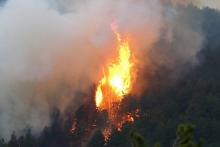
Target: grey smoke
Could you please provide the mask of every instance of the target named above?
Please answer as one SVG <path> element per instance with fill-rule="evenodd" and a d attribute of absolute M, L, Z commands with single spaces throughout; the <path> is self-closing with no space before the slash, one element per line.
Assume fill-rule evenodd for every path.
<path fill-rule="evenodd" d="M 178 4 L 187 5 L 191 4 L 198 7 L 202 9 L 203 8 L 207 7 L 215 9 L 220 9 L 220 1 L 218 0 L 167 0 L 170 1 L 174 4 Z"/>
<path fill-rule="evenodd" d="M 129 33 L 134 40 L 133 45 L 140 61 L 151 60 L 147 63 L 162 64 L 167 66 L 174 65 L 173 68 L 185 62 L 192 62 L 196 60 L 196 55 L 200 49 L 203 41 L 202 32 L 199 26 L 195 28 L 196 23 L 190 18 L 190 14 L 167 5 L 158 0 L 119 0 L 115 1 L 107 0 L 85 1 L 77 0 L 37 0 L 8 0 L 0 10 L 0 116 L 0 135 L 8 139 L 13 131 L 20 135 L 26 127 L 31 127 L 36 134 L 40 132 L 44 126 L 48 125 L 50 121 L 49 117 L 51 108 L 57 107 L 62 111 L 70 101 L 74 101 L 74 92 L 80 90 L 87 91 L 90 85 L 98 81 L 101 74 L 101 67 L 106 61 L 108 57 L 114 55 L 115 40 L 114 35 L 111 31 L 110 25 L 114 20 L 118 25 L 118 30 L 123 33 Z M 175 43 L 172 48 L 167 47 L 157 49 L 159 42 L 162 39 L 171 44 Z M 72 107 L 76 107 L 79 105 L 73 102 Z M 178 58 L 179 62 L 175 62 Z M 140 56 L 146 53 L 145 56 Z"/>

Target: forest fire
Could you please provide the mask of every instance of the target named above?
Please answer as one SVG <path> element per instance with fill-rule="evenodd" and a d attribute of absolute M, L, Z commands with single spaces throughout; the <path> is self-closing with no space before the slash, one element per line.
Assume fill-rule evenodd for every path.
<path fill-rule="evenodd" d="M 74 133 L 77 127 L 77 123 L 76 120 L 74 120 L 72 126 L 70 130 L 71 133 Z"/>
<path fill-rule="evenodd" d="M 120 102 L 124 95 L 128 94 L 131 90 L 132 86 L 132 82 L 134 79 L 132 76 L 132 69 L 134 65 L 131 60 L 131 53 L 130 46 L 128 40 L 129 39 L 122 40 L 121 35 L 116 31 L 116 27 L 112 24 L 112 29 L 116 35 L 117 36 L 118 46 L 117 45 L 118 51 L 118 59 L 115 60 L 115 62 L 109 64 L 107 68 L 105 69 L 104 70 L 104 75 L 102 79 L 100 80 L 96 90 L 96 106 L 100 109 L 110 109 L 111 105 L 116 102 Z"/>
<path fill-rule="evenodd" d="M 132 113 L 128 113 L 124 115 L 123 116 L 119 115 L 118 111 L 122 99 L 131 92 L 132 88 L 132 84 L 133 84 L 135 79 L 134 72 L 134 63 L 132 60 L 132 52 L 130 47 L 130 43 L 128 38 L 122 38 L 121 33 L 120 35 L 117 31 L 117 27 L 116 25 L 112 25 L 112 29 L 115 34 L 117 38 L 117 46 L 118 56 L 113 62 L 108 64 L 106 68 L 104 68 L 104 74 L 101 80 L 100 80 L 96 89 L 95 98 L 96 106 L 100 111 L 105 109 L 108 113 L 109 120 L 110 126 L 113 125 L 118 128 L 116 129 L 119 131 L 121 130 L 122 126 L 125 122 L 132 122 L 134 121 L 134 117 Z M 103 132 L 103 136 L 104 135 L 106 139 L 111 134 L 109 128 L 105 128 Z"/>

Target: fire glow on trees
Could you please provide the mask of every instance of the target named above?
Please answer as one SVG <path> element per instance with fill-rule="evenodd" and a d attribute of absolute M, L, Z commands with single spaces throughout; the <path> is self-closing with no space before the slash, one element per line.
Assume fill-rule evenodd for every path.
<path fill-rule="evenodd" d="M 110 105 L 111 104 L 115 102 L 120 102 L 124 95 L 128 94 L 130 91 L 132 87 L 131 82 L 132 84 L 132 68 L 134 64 L 131 61 L 131 53 L 130 46 L 128 40 L 129 39 L 123 40 L 122 40 L 121 36 L 116 30 L 116 29 L 115 25 L 112 25 L 112 29 L 116 35 L 117 36 L 118 46 L 118 54 L 119 56 L 115 63 L 110 63 L 106 70 L 104 70 L 104 75 L 102 79 L 100 80 L 96 90 L 96 106 L 100 109 L 109 109 Z"/>
<path fill-rule="evenodd" d="M 104 68 L 103 76 L 99 82 L 96 89 L 95 98 L 96 106 L 100 111 L 105 109 L 108 113 L 109 121 L 110 125 L 113 125 L 120 131 L 124 122 L 133 122 L 134 120 L 134 116 L 132 116 L 136 114 L 128 113 L 123 116 L 119 115 L 118 110 L 120 106 L 120 103 L 123 98 L 130 93 L 132 89 L 132 85 L 134 82 L 135 78 L 134 67 L 135 65 L 132 59 L 133 59 L 132 53 L 130 47 L 130 43 L 128 38 L 122 38 L 121 34 L 117 33 L 117 28 L 115 24 L 113 24 L 112 29 L 115 34 L 117 38 L 117 44 L 118 58 L 116 58 L 113 62 L 108 64 L 106 68 Z M 105 136 L 106 140 L 110 134 L 111 129 L 107 127 L 107 128 L 104 129 L 103 134 Z"/>

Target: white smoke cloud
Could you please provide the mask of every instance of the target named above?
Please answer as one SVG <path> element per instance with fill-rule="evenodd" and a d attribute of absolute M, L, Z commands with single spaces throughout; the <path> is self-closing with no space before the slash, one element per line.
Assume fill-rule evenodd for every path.
<path fill-rule="evenodd" d="M 31 126 L 36 130 L 47 124 L 49 120 L 48 116 L 49 110 L 47 101 L 33 96 L 34 82 L 46 76 L 50 72 L 54 65 L 54 55 L 60 51 L 59 47 L 65 40 L 67 36 L 67 29 L 70 25 L 69 21 L 63 17 L 56 11 L 48 9 L 48 4 L 42 1 L 24 0 L 18 1 L 13 0 L 7 1 L 6 5 L 1 9 L 0 14 L 0 75 L 1 73 L 0 82 L 0 87 L 1 91 L 0 98 L 0 124 L 1 135 L 8 138 L 13 131 L 20 131 L 27 126 Z"/>
<path fill-rule="evenodd" d="M 192 29 L 193 22 L 187 18 L 179 23 L 176 17 L 177 10 L 168 12 L 164 5 L 158 0 L 141 0 L 137 1 L 133 0 L 119 0 L 115 1 L 107 0 L 85 1 L 77 0 L 73 1 L 69 0 L 8 0 L 4 6 L 0 9 L 0 108 L 0 135 L 9 139 L 11 132 L 16 131 L 19 135 L 25 127 L 29 126 L 37 133 L 41 131 L 44 126 L 49 124 L 49 116 L 51 108 L 55 106 L 62 109 L 72 100 L 75 91 L 79 89 L 86 91 L 90 84 L 96 82 L 101 71 L 101 67 L 108 57 L 115 54 L 115 36 L 111 31 L 110 26 L 113 21 L 117 22 L 120 32 L 125 33 L 129 33 L 133 40 L 133 47 L 135 47 L 135 52 L 140 53 L 151 51 L 155 43 L 161 38 L 161 30 L 166 29 L 166 38 L 173 42 L 174 33 L 184 33 L 180 41 L 176 41 L 181 45 L 187 42 L 187 39 L 201 35 L 199 30 Z M 202 38 L 198 37 L 198 41 L 191 42 L 184 48 L 171 49 L 169 52 L 177 51 L 177 55 L 182 60 L 192 60 L 200 48 Z M 144 61 L 147 56 L 138 58 Z M 157 50 L 156 54 L 161 54 Z M 74 103 L 72 107 L 77 107 Z M 186 31 L 181 32 L 182 28 Z M 165 10 L 167 15 L 165 16 Z M 166 62 L 165 64 L 171 64 Z"/>
<path fill-rule="evenodd" d="M 0 124 L 1 136 L 8 138 L 13 131 L 20 133 L 26 126 L 30 126 L 35 132 L 39 132 L 43 127 L 49 123 L 49 118 L 50 108 L 54 106 L 60 107 L 64 106 L 63 101 L 69 101 L 70 98 L 63 96 L 63 92 L 59 91 L 61 87 L 59 84 L 61 80 L 68 82 L 72 85 L 72 92 L 78 87 L 86 87 L 91 78 L 95 82 L 95 78 L 99 72 L 97 69 L 103 62 L 105 58 L 114 52 L 113 48 L 114 44 L 114 36 L 111 31 L 110 26 L 111 22 L 116 20 L 123 31 L 130 31 L 136 36 L 144 31 L 145 35 L 141 38 L 150 38 L 145 44 L 150 44 L 156 40 L 160 26 L 160 11 L 159 2 L 150 2 L 142 1 L 138 2 L 121 0 L 116 2 L 99 0 L 95 2 L 93 1 L 76 1 L 70 5 L 70 1 L 60 2 L 62 1 L 28 0 L 8 0 L 0 12 L 0 82 L 0 87 L 1 91 L 0 98 Z M 83 78 L 90 79 L 77 83 Z"/>

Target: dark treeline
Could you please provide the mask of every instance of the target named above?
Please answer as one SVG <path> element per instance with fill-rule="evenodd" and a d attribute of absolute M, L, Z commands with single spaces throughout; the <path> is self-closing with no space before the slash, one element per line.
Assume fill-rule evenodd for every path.
<path fill-rule="evenodd" d="M 207 8 L 202 10 L 192 7 L 188 7 L 189 10 L 202 17 L 203 20 L 202 27 L 205 37 L 205 41 L 202 49 L 198 55 L 199 64 L 188 69 L 186 74 L 184 74 L 175 86 L 166 86 L 166 74 L 161 74 L 153 79 L 156 80 L 162 81 L 158 89 L 158 84 L 150 91 L 144 92 L 138 102 L 135 98 L 130 97 L 122 102 L 132 108 L 139 107 L 141 111 L 140 113 L 141 117 L 136 119 L 133 124 L 125 123 L 122 130 L 123 131 L 119 132 L 113 128 L 113 132 L 110 137 L 107 143 L 104 142 L 104 138 L 99 129 L 93 129 L 92 125 L 96 119 L 100 118 L 99 122 L 101 126 L 105 121 L 106 115 L 104 111 L 101 115 L 96 109 L 93 104 L 81 106 L 73 115 L 69 109 L 64 118 L 56 108 L 51 115 L 51 124 L 42 131 L 42 133 L 37 136 L 32 135 L 31 129 L 27 129 L 25 136 L 17 136 L 13 132 L 9 141 L 0 140 L 0 147 L 77 147 L 84 146 L 87 142 L 89 147 L 132 147 L 132 142 L 135 147 L 135 138 L 138 140 L 144 139 L 145 145 L 154 146 L 170 147 L 175 146 L 175 141 L 181 140 L 184 134 L 190 138 L 192 137 L 192 126 L 177 126 L 182 123 L 189 122 L 195 125 L 194 136 L 195 140 L 202 138 L 205 140 L 204 145 L 206 147 L 220 147 L 220 141 L 220 70 L 220 12 Z M 78 124 L 75 133 L 71 133 L 70 129 L 75 118 Z M 134 129 L 141 134 L 140 139 L 136 133 L 132 135 L 131 130 Z M 194 147 L 199 146 L 199 142 L 198 144 L 188 145 L 187 147 Z M 180 144 L 177 143 L 176 146 L 186 147 Z M 185 127 L 187 131 L 184 133 Z"/>

